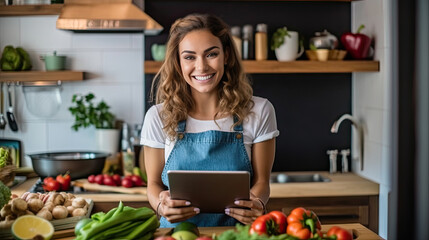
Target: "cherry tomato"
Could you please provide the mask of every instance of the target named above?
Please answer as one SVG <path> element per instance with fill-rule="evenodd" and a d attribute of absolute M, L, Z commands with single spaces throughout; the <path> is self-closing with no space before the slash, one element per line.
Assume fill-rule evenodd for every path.
<path fill-rule="evenodd" d="M 337 226 L 332 226 L 327 233 L 328 238 L 329 237 L 332 236 L 336 236 L 336 239 L 339 240 L 352 240 L 353 238 L 352 234 L 347 230 Z"/>
<path fill-rule="evenodd" d="M 131 176 L 131 181 L 132 181 L 134 186 L 139 187 L 143 185 L 143 182 L 140 176 L 134 175 Z"/>
<path fill-rule="evenodd" d="M 133 187 L 133 183 L 131 179 L 127 178 L 123 178 L 125 179 L 122 179 L 121 184 L 123 187 L 129 188 Z"/>
<path fill-rule="evenodd" d="M 104 176 L 101 174 L 97 174 L 99 175 L 96 175 L 94 179 L 95 183 L 102 185 L 103 184 L 103 180 Z"/>
<path fill-rule="evenodd" d="M 91 183 L 95 183 L 95 175 L 90 175 L 88 178 L 88 182 Z"/>
<path fill-rule="evenodd" d="M 114 174 L 112 177 L 116 185 L 117 186 L 121 186 L 121 180 L 122 180 L 120 175 L 118 174 Z"/>

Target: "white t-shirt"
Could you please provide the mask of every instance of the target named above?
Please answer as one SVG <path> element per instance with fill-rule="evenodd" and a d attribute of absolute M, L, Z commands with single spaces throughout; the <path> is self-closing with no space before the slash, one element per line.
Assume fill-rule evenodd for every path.
<path fill-rule="evenodd" d="M 280 135 L 277 126 L 275 112 L 273 105 L 266 99 L 253 96 L 254 106 L 248 116 L 243 122 L 243 139 L 249 159 L 251 159 L 251 150 L 252 144 L 271 139 Z M 163 124 L 159 114 L 162 108 L 162 104 L 154 105 L 147 111 L 144 122 L 141 134 L 141 144 L 153 148 L 165 148 L 165 160 L 167 160 L 175 144 L 175 141 L 170 141 L 163 129 Z M 228 132 L 233 132 L 234 130 L 230 127 L 234 124 L 232 116 L 216 120 L 217 124 L 212 120 L 199 120 L 188 116 L 186 123 L 186 128 L 184 132 L 195 133 L 213 130 Z"/>

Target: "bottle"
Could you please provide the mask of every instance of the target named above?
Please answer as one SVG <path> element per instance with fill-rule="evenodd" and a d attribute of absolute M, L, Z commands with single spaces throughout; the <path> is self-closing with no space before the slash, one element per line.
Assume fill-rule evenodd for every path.
<path fill-rule="evenodd" d="M 267 25 L 265 24 L 257 24 L 256 28 L 255 39 L 255 60 L 267 60 L 268 52 L 268 44 L 267 29 Z"/>
<path fill-rule="evenodd" d="M 130 141 L 132 145 L 133 150 L 134 150 L 135 158 L 135 162 L 134 166 L 142 168 L 143 167 L 142 164 L 140 157 L 140 153 L 142 146 L 140 143 L 141 132 L 142 126 L 141 124 L 134 124 L 134 126 L 131 134 Z"/>
<path fill-rule="evenodd" d="M 129 133 L 128 124 L 124 122 L 122 126 L 122 130 L 121 149 L 122 158 L 123 174 L 125 176 L 134 174 L 133 173 L 133 169 L 135 165 L 135 156 L 132 144 L 130 141 Z"/>
<path fill-rule="evenodd" d="M 235 44 L 237 50 L 238 56 L 241 60 L 242 56 L 242 40 L 240 34 L 240 33 L 241 30 L 239 26 L 233 26 L 231 29 L 232 38 Z"/>
<path fill-rule="evenodd" d="M 253 29 L 252 25 L 244 25 L 243 28 L 243 33 L 242 38 L 243 36 L 242 42 L 243 46 L 242 55 L 242 59 L 245 60 L 249 60 L 254 59 L 254 53 L 253 34 Z"/>

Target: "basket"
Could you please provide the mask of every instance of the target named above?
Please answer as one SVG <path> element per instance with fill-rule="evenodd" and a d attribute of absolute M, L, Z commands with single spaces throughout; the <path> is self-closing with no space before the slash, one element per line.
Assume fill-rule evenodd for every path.
<path fill-rule="evenodd" d="M 15 165 L 13 165 L 11 156 L 9 155 L 7 160 L 6 162 L 6 166 L 0 168 L 0 181 L 4 183 L 7 186 L 11 186 L 13 183 L 15 176 Z"/>

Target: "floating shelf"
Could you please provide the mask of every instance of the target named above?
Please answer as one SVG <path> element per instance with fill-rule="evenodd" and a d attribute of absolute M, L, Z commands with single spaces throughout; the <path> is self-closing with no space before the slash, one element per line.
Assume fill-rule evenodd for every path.
<path fill-rule="evenodd" d="M 340 73 L 363 72 L 379 72 L 379 61 L 356 61 L 352 60 L 336 61 L 302 61 L 280 62 L 275 60 L 257 61 L 243 61 L 243 65 L 244 69 L 247 73 L 258 74 L 281 73 Z M 161 66 L 163 62 L 153 61 L 145 61 L 145 74 L 156 74 Z"/>
<path fill-rule="evenodd" d="M 24 82 L 45 81 L 80 81 L 84 80 L 84 72 L 72 71 L 0 71 L 0 82 Z"/>
<path fill-rule="evenodd" d="M 45 5 L 16 5 L 0 6 L 0 16 L 19 16 L 40 15 L 59 15 L 63 6 L 63 4 L 47 4 Z"/>

